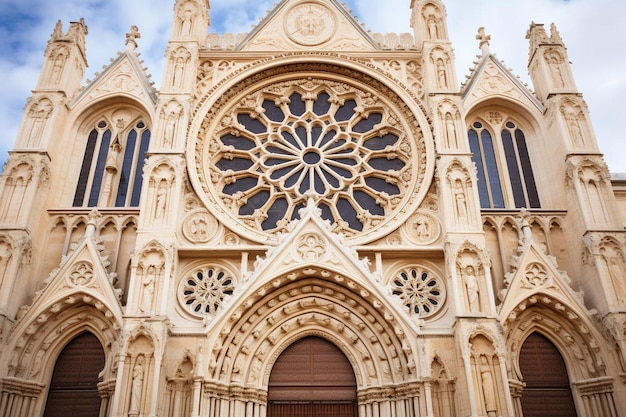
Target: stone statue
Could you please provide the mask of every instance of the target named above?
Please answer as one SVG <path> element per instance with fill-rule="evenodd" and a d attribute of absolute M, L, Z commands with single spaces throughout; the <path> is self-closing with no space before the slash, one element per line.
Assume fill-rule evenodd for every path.
<path fill-rule="evenodd" d="M 475 275 L 474 265 L 467 265 L 466 267 L 464 280 L 465 280 L 468 302 L 469 312 L 480 312 L 479 288 L 477 279 Z"/>
<path fill-rule="evenodd" d="M 139 415 L 139 405 L 141 400 L 144 376 L 144 356 L 138 356 L 133 370 L 131 388 L 130 404 L 129 411 L 129 415 Z"/>
<path fill-rule="evenodd" d="M 482 385 L 482 390 L 485 408 L 488 417 L 497 417 L 497 410 L 495 392 L 495 387 L 491 370 L 486 355 L 480 355 L 480 374 Z"/>

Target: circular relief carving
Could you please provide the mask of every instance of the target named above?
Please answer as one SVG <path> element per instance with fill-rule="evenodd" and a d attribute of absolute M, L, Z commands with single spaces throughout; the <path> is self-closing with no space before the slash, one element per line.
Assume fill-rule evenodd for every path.
<path fill-rule="evenodd" d="M 288 37 L 296 43 L 306 46 L 313 46 L 318 45 L 329 40 L 335 32 L 337 24 L 335 15 L 326 6 L 316 3 L 306 3 L 296 6 L 287 13 L 284 23 L 285 30 Z"/>
<path fill-rule="evenodd" d="M 424 213 L 417 213 L 408 220 L 405 227 L 405 231 L 409 240 L 417 244 L 425 245 L 433 243 L 439 239 L 441 231 L 439 222 L 431 215 Z"/>
<path fill-rule="evenodd" d="M 218 226 L 215 218 L 204 211 L 197 211 L 188 215 L 183 224 L 182 230 L 184 235 L 190 242 L 197 243 L 206 243 L 213 237 Z"/>
<path fill-rule="evenodd" d="M 362 240 L 376 238 L 371 233 L 390 223 L 401 223 L 412 211 L 406 206 L 419 204 L 426 191 L 427 170 L 433 168 L 427 161 L 425 140 L 415 117 L 399 99 L 382 85 L 375 84 L 390 97 L 364 85 L 357 87 L 345 82 L 313 77 L 272 83 L 265 79 L 265 86 L 246 94 L 241 92 L 238 100 L 220 99 L 200 128 L 195 148 L 197 158 L 190 164 L 195 164 L 208 208 L 219 208 L 215 215 L 232 227 L 242 227 L 255 233 L 256 238 L 287 231 L 290 222 L 299 219 L 299 212 L 311 199 L 335 232 Z"/>
<path fill-rule="evenodd" d="M 218 266 L 207 266 L 196 270 L 182 281 L 179 291 L 180 301 L 191 314 L 202 317 L 215 314 L 222 304 L 226 296 L 232 295 L 234 291 L 234 280 L 229 272 Z"/>
<path fill-rule="evenodd" d="M 396 275 L 391 284 L 393 295 L 400 297 L 405 306 L 409 309 L 410 314 L 415 314 L 422 318 L 430 316 L 437 312 L 444 303 L 446 294 L 444 285 L 441 279 L 428 270 L 416 266 L 403 269 Z"/>

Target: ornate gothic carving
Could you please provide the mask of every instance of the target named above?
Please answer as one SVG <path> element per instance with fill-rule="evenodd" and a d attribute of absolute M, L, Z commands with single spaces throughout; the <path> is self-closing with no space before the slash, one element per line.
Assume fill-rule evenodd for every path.
<path fill-rule="evenodd" d="M 207 318 L 215 315 L 217 311 L 221 308 L 227 296 L 232 296 L 235 289 L 235 281 L 231 272 L 219 265 L 209 265 L 194 269 L 184 277 L 179 286 L 178 293 L 178 297 L 179 301 L 186 311 L 197 317 L 203 318 Z"/>

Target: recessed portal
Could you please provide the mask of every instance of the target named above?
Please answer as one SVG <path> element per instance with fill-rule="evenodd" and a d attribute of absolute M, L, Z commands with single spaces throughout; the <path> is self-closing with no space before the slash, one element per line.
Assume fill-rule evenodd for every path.
<path fill-rule="evenodd" d="M 342 351 L 333 344 L 320 337 L 306 337 L 296 342 L 286 349 L 279 357 L 274 366 L 270 377 L 268 389 L 268 417 L 284 417 L 291 416 L 314 417 L 354 417 L 358 415 L 356 387 L 356 379 L 351 365 Z"/>

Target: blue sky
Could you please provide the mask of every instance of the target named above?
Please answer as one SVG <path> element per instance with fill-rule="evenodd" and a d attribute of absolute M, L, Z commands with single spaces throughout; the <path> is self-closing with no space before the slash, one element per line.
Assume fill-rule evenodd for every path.
<path fill-rule="evenodd" d="M 530 83 L 526 68 L 528 46 L 525 35 L 531 21 L 548 24 L 555 22 L 567 46 L 579 90 L 583 93 L 588 104 L 600 147 L 612 172 L 626 172 L 626 139 L 623 123 L 626 118 L 626 106 L 617 104 L 626 94 L 626 28 L 623 20 L 626 10 L 625 0 L 446 0 L 450 36 L 455 48 L 458 77 L 463 81 L 479 51 L 475 37 L 478 26 L 485 26 L 487 33 L 492 34 L 491 49 L 526 82 Z M 92 79 L 124 46 L 125 34 L 132 25 L 137 25 L 142 36 L 138 48 L 157 88 L 160 84 L 165 46 L 171 29 L 173 0 L 0 0 L 0 75 L 2 82 L 0 101 L 0 164 L 4 162 L 15 141 L 25 102 L 36 85 L 46 44 L 57 20 L 61 19 L 65 31 L 71 22 L 84 17 L 88 26 L 87 48 L 89 67 L 86 77 Z M 346 4 L 365 26 L 375 32 L 409 32 L 410 0 L 347 0 Z M 212 25 L 209 31 L 238 33 L 246 32 L 273 7 L 274 0 L 210 0 Z"/>

